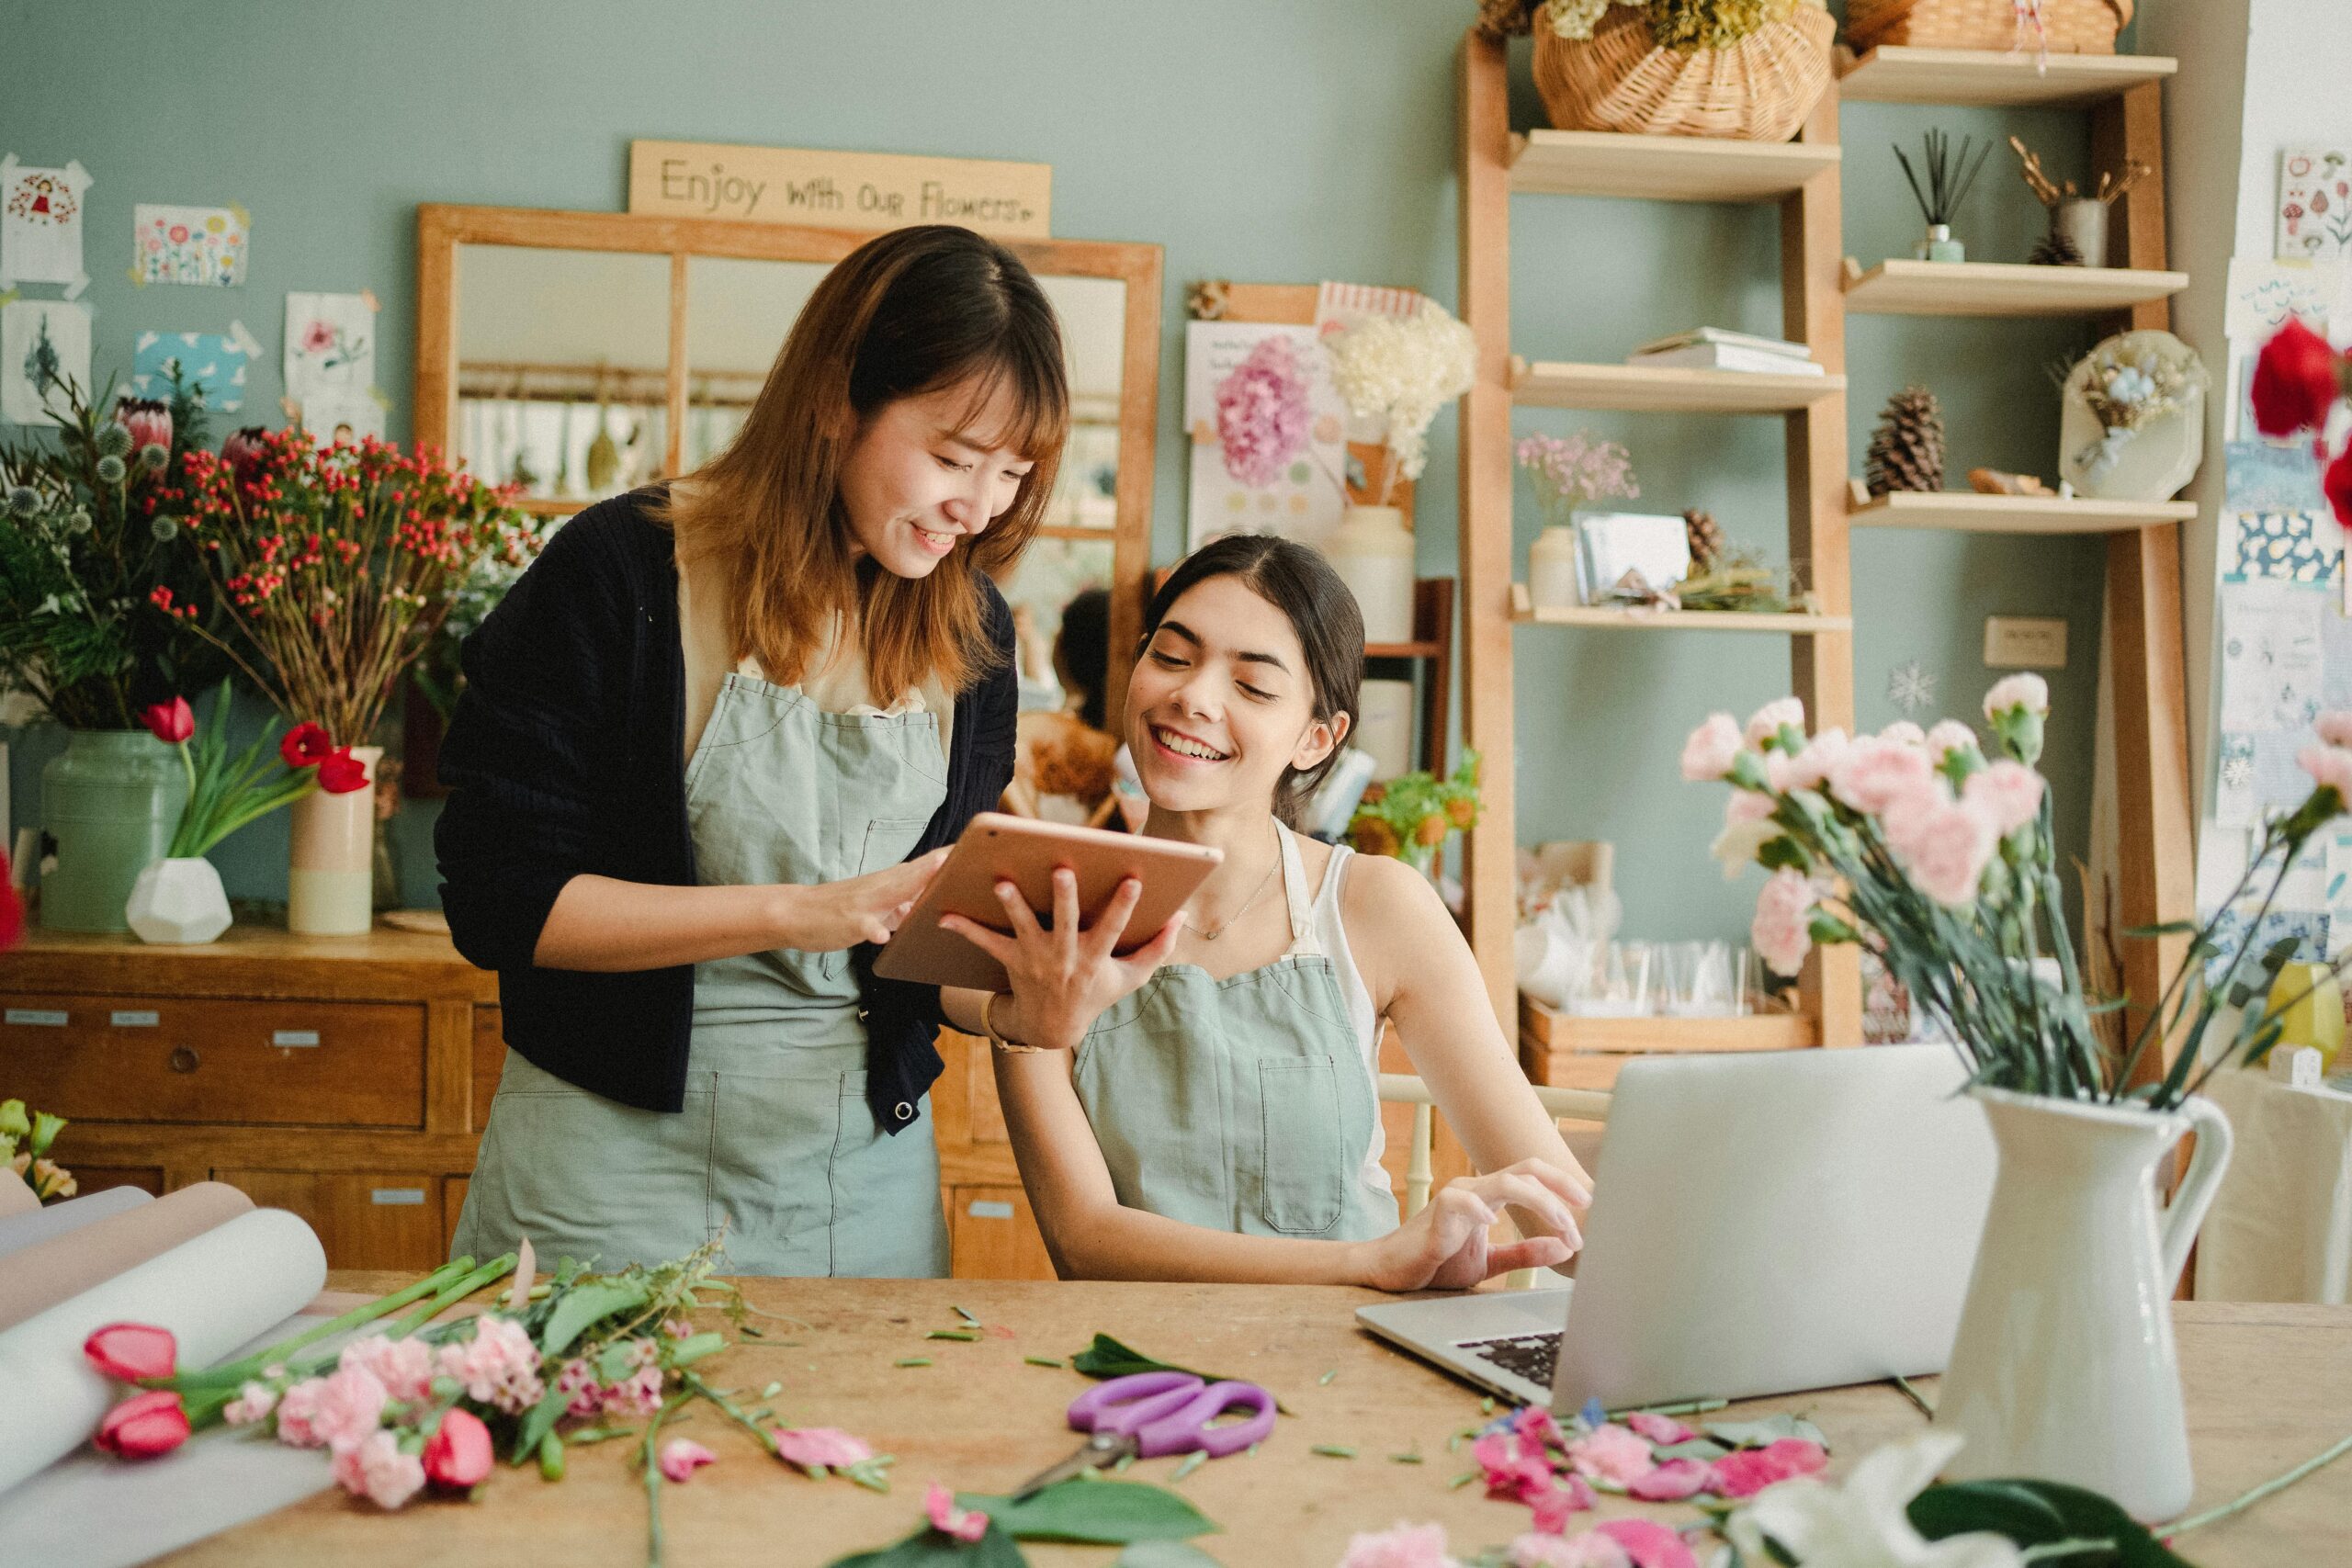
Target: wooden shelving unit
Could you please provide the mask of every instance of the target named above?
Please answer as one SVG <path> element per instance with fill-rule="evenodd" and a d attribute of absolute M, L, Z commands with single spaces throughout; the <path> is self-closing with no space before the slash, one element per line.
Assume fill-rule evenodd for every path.
<path fill-rule="evenodd" d="M 1817 107 L 1799 140 L 1784 144 L 1586 132 L 1510 130 L 1504 46 L 1472 30 L 1463 42 L 1460 108 L 1460 314 L 1477 338 L 1477 370 L 1462 408 L 1459 514 L 1464 743 L 1490 757 L 1509 757 L 1513 741 L 1513 634 L 1524 625 L 1653 633 L 1762 632 L 1789 637 L 1792 687 L 1822 726 L 1854 727 L 1846 493 L 1846 398 L 1839 231 L 1840 152 L 1834 95 Z M 1790 558 L 1802 562 L 1824 612 L 1816 616 L 1627 611 L 1600 607 L 1535 611 L 1513 578 L 1513 405 L 1779 416 L 1785 422 Z M 1781 217 L 1782 335 L 1805 344 L 1826 374 L 1817 378 L 1514 359 L 1510 340 L 1510 229 L 1513 195 L 1542 195 L 1777 205 Z M 1605 1089 L 1627 1053 L 1672 1049 L 1777 1049 L 1860 1042 L 1860 970 L 1850 949 L 1827 949 L 1808 969 L 1799 1014 L 1741 1020 L 1552 1018 L 1522 1038 L 1522 1065 L 1538 1082 Z M 1467 834 L 1467 928 L 1498 1019 L 1522 1020 L 1513 973 L 1515 807 L 1510 768 L 1488 768 L 1480 825 Z"/>
<path fill-rule="evenodd" d="M 2188 287 L 2188 275 L 2156 269 L 2038 265 L 1996 263 L 1958 263 L 1890 259 L 1865 270 L 1850 260 L 1846 264 L 1845 305 L 1851 312 L 1894 315 L 2050 317 L 2097 314 L 2164 302 Z"/>
<path fill-rule="evenodd" d="M 2158 83 L 2177 73 L 2178 62 L 2166 57 L 2053 53 L 2039 60 L 2031 51 L 1974 51 L 1885 45 L 1840 61 L 1839 91 L 1843 100 L 1984 107 L 2087 107 L 2133 87 Z"/>
<path fill-rule="evenodd" d="M 2196 505 L 2188 502 L 2126 502 L 2081 498 L 1994 495 L 1955 491 L 1892 493 L 1856 502 L 1849 521 L 1857 527 L 1928 529 L 2021 535 L 2109 534 L 2193 520 Z"/>
<path fill-rule="evenodd" d="M 2068 105 L 2087 107 L 2093 167 L 2117 170 L 2134 158 L 2154 169 L 2110 209 L 2110 244 L 2126 267 L 2089 269 L 1891 262 L 1849 282 L 1843 303 L 1850 310 L 1958 314 L 1957 297 L 1972 297 L 1966 314 L 2102 314 L 2118 328 L 2168 329 L 2171 299 L 2188 280 L 2167 269 L 2162 85 L 2177 63 L 2163 57 L 2052 55 L 2043 73 L 2030 57 L 1882 48 L 1854 62 L 1838 89 L 1849 99 L 1939 105 Z M 2190 918 L 2195 907 L 2178 527 L 2195 510 L 2181 502 L 2125 508 L 2088 501 L 1932 496 L 1892 499 L 1849 520 L 1860 525 L 1971 528 L 1987 532 L 2094 532 L 2107 535 L 2106 656 L 2112 699 L 2120 841 L 2111 922 L 2119 930 L 2169 926 Z M 2123 1014 L 2127 1038 L 2141 1027 L 2147 1005 L 2186 957 L 2187 937 L 2170 935 L 2124 943 L 2122 985 L 2134 1002 Z M 1946 300 L 1940 307 L 1914 284 L 1924 271 Z M 2165 1065 L 2150 1052 L 2145 1071 L 2161 1074 Z M 1962 283 L 1971 274 L 1988 280 L 1980 288 Z"/>
<path fill-rule="evenodd" d="M 1782 413 L 1800 410 L 1846 391 L 1846 377 L 1740 372 L 1684 367 L 1531 361 L 1512 356 L 1510 393 L 1520 406 L 1651 412 L 1740 413 Z"/>

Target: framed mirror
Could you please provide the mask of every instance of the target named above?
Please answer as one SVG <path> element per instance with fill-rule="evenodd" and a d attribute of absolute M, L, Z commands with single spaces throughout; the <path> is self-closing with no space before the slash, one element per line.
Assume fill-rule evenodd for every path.
<path fill-rule="evenodd" d="M 694 468 L 733 438 L 795 319 L 828 268 L 871 236 L 808 227 L 615 214 L 429 204 L 420 206 L 414 437 L 460 455 L 483 478 L 523 485 L 522 506 L 547 518 L 566 518 L 605 496 Z M 1159 245 L 1091 241 L 1003 241 L 1036 275 L 1062 322 L 1072 395 L 1072 429 L 1045 529 L 1002 588 L 1040 647 L 1050 645 L 1063 604 L 1090 586 L 1110 591 L 1110 648 L 1131 647 L 1138 634 L 1149 552 L 1162 263 Z M 1115 728 L 1124 694 L 1124 671 L 1116 659 L 1107 703 Z"/>

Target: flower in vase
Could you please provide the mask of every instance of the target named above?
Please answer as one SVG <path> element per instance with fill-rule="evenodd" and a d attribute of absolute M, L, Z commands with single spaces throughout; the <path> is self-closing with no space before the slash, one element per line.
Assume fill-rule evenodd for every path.
<path fill-rule="evenodd" d="M 331 795 L 349 794 L 365 787 L 368 782 L 367 765 L 352 754 L 351 748 L 344 747 L 335 750 L 318 763 L 318 785 L 322 792 Z"/>
<path fill-rule="evenodd" d="M 1801 751 L 1792 755 L 1780 750 L 1767 755 L 1765 761 L 1766 779 L 1773 790 L 1783 793 L 1803 789 L 1820 790 L 1853 746 L 1842 728 L 1834 727 L 1813 737 Z"/>
<path fill-rule="evenodd" d="M 129 437 L 128 449 L 135 451 L 153 446 L 164 446 L 167 456 L 173 434 L 173 420 L 168 405 L 158 400 L 123 398 L 117 401 L 112 421 L 124 429 Z"/>
<path fill-rule="evenodd" d="M 1793 728 L 1802 733 L 1805 722 L 1802 701 L 1792 696 L 1777 699 L 1763 705 L 1749 718 L 1744 731 L 1744 738 L 1749 745 L 1760 748 L 1779 740 L 1783 728 Z"/>
<path fill-rule="evenodd" d="M 1260 488 L 1276 483 L 1285 467 L 1306 447 L 1311 422 L 1308 384 L 1288 339 L 1270 336 L 1261 342 L 1216 389 L 1216 426 L 1227 472 L 1242 483 Z"/>
<path fill-rule="evenodd" d="M 1882 818 L 1887 842 L 1919 890 L 1937 902 L 1952 908 L 1965 905 L 1975 897 L 1982 874 L 1997 847 L 1998 835 L 1984 810 L 1968 802 L 1954 799 L 1939 782 L 1927 790 L 1895 802 Z"/>
<path fill-rule="evenodd" d="M 266 426 L 249 425 L 232 432 L 222 443 L 220 455 L 227 463 L 235 480 L 240 483 L 251 483 L 268 450 Z"/>
<path fill-rule="evenodd" d="M 141 711 L 141 721 L 157 739 L 166 744 L 176 745 L 188 739 L 195 731 L 195 716 L 191 706 L 184 696 L 175 696 L 170 703 L 152 705 Z"/>
<path fill-rule="evenodd" d="M 2346 451 L 2337 454 L 2324 472 L 2322 487 L 2338 522 L 2343 526 L 2352 529 L 2352 446 L 2347 446 Z"/>
<path fill-rule="evenodd" d="M 1681 777 L 1695 783 L 1719 780 L 1728 773 L 1742 747 L 1742 734 L 1736 722 L 1728 713 L 1715 713 L 1690 734 L 1680 757 Z"/>
<path fill-rule="evenodd" d="M 2298 754 L 2297 762 L 2313 780 L 2316 785 L 2335 789 L 2340 803 L 2352 805 L 2352 750 L 2333 744 L 2303 748 Z"/>
<path fill-rule="evenodd" d="M 1962 786 L 1962 803 L 1984 815 L 1997 836 L 2005 837 L 2037 819 L 2046 784 L 2040 774 L 2019 763 L 2004 758 L 1970 775 Z"/>
<path fill-rule="evenodd" d="M 2047 682 L 2038 674 L 2026 672 L 2005 677 L 1988 690 L 1984 702 L 1984 711 L 1988 720 L 1995 720 L 2013 709 L 2020 708 L 2033 715 L 2046 716 L 2050 704 Z"/>
<path fill-rule="evenodd" d="M 2339 391 L 2340 357 L 2323 336 L 2291 315 L 2259 353 L 2249 390 L 2258 431 L 2274 438 L 2324 426 Z"/>
<path fill-rule="evenodd" d="M 1931 790 L 1935 780 L 1933 761 L 1925 750 L 1882 735 L 1855 740 L 1830 773 L 1828 783 L 1837 798 L 1855 810 L 1874 815 L 1884 814 L 1900 801 Z"/>
<path fill-rule="evenodd" d="M 336 750 L 327 729 L 314 722 L 303 722 L 288 731 L 280 743 L 280 756 L 288 767 L 301 768 L 316 766 L 327 760 Z"/>
<path fill-rule="evenodd" d="M 1953 751 L 1974 748 L 1977 744 L 1976 733 L 1969 725 L 1954 718 L 1939 721 L 1926 733 L 1925 743 L 1928 750 L 1939 761 Z"/>
<path fill-rule="evenodd" d="M 1810 916 L 1817 894 L 1811 881 L 1794 869 L 1784 866 L 1774 872 L 1760 893 L 1751 928 L 1751 942 L 1765 964 L 1776 973 L 1789 978 L 1798 975 L 1811 948 Z"/>

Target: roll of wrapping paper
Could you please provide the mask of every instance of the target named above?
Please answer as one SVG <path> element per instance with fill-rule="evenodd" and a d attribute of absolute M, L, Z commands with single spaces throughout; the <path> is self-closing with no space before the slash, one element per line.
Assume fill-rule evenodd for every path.
<path fill-rule="evenodd" d="M 34 1212 L 0 1218 L 0 1258 L 102 1219 L 152 1201 L 150 1194 L 136 1187 L 119 1187 L 40 1208 Z"/>
<path fill-rule="evenodd" d="M 279 1210 L 256 1210 L 237 1216 L 0 1334 L 0 1491 L 5 1491 L 59 1460 L 90 1438 L 125 1390 L 87 1365 L 82 1346 L 91 1332 L 113 1322 L 136 1322 L 167 1328 L 176 1337 L 181 1368 L 205 1368 L 296 1314 L 323 1284 L 327 1266 L 319 1239 L 299 1217 Z"/>
<path fill-rule="evenodd" d="M 252 1201 L 235 1187 L 202 1181 L 15 1253 L 0 1275 L 0 1332 L 13 1326 L 167 1251 L 254 1208 Z"/>
<path fill-rule="evenodd" d="M 0 1219 L 39 1210 L 42 1205 L 28 1182 L 12 1170 L 0 1166 Z"/>

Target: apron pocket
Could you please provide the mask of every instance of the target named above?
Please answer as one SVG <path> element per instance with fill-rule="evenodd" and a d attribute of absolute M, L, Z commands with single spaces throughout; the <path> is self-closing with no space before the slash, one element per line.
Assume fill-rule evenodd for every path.
<path fill-rule="evenodd" d="M 852 875 L 863 875 L 904 862 L 930 825 L 930 816 L 916 818 L 876 818 L 867 821 L 860 855 Z M 848 952 L 837 951 L 821 954 L 820 973 L 828 978 L 837 978 L 847 968 Z"/>
<path fill-rule="evenodd" d="M 831 1161 L 831 1184 L 836 1196 L 832 1273 L 839 1277 L 884 1278 L 939 1278 L 949 1273 L 949 1256 L 936 1142 L 927 1099 L 919 1102 L 919 1116 L 894 1136 L 880 1132 L 865 1100 L 865 1074 L 854 1072 L 843 1077 L 840 1094 L 838 1139 Z"/>
<path fill-rule="evenodd" d="M 765 1275 L 821 1276 L 831 1272 L 831 1235 L 836 1205 L 828 1163 L 838 1135 L 840 1073 L 774 1077 L 722 1072 L 717 1075 L 707 1191 L 710 1225 L 726 1223 L 729 1265 L 738 1272 Z"/>
<path fill-rule="evenodd" d="M 1289 1234 L 1318 1234 L 1329 1229 L 1340 1217 L 1351 1159 L 1344 1146 L 1335 1063 L 1329 1055 L 1298 1060 L 1261 1062 L 1259 1066 L 1259 1090 L 1262 1122 L 1263 1221 L 1275 1231 Z"/>
<path fill-rule="evenodd" d="M 709 1099 L 690 1087 L 681 1113 L 666 1113 L 630 1107 L 570 1085 L 510 1051 L 499 1091 L 492 1102 L 464 1210 L 464 1238 L 480 1256 L 510 1248 L 525 1235 L 548 1261 L 568 1255 L 589 1260 L 599 1272 L 672 1258 L 708 1239 L 704 1201 Z"/>

